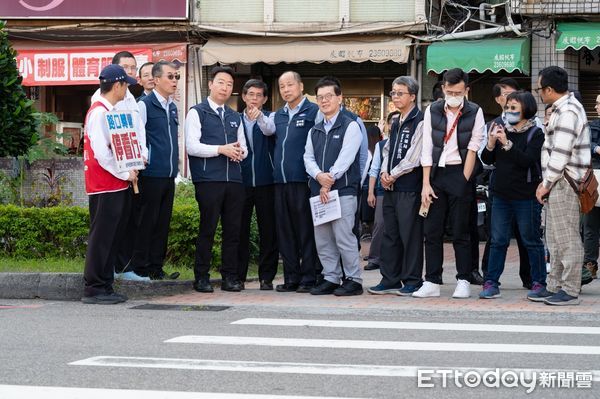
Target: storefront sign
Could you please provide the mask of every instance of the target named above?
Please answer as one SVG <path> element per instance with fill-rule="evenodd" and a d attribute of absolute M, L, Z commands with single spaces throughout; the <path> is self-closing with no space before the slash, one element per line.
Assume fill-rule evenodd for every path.
<path fill-rule="evenodd" d="M 95 48 L 91 49 L 79 49 L 17 50 L 17 67 L 23 79 L 23 86 L 44 86 L 94 84 L 98 84 L 98 77 L 102 69 L 110 64 L 115 53 L 126 49 L 103 48 Z M 133 53 L 136 58 L 138 66 L 152 59 L 152 49 L 127 49 Z"/>
<path fill-rule="evenodd" d="M 0 4 L 0 15 L 6 19 L 36 18 L 45 19 L 59 18 L 80 19 L 179 19 L 187 19 L 188 11 L 188 0 L 172 0 L 168 1 L 158 0 L 131 1 L 115 0 L 90 1 L 72 0 L 3 0 Z"/>

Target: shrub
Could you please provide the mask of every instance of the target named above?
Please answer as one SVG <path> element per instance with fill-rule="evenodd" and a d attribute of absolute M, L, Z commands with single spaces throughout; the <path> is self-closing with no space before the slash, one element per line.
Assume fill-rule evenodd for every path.
<path fill-rule="evenodd" d="M 27 258 L 76 258 L 85 256 L 89 226 L 89 213 L 86 208 L 61 206 L 49 208 L 25 208 L 12 205 L 0 205 L 0 256 L 4 257 Z M 198 233 L 199 214 L 197 204 L 175 204 L 170 227 L 167 260 L 182 267 L 194 267 L 195 245 Z M 213 266 L 219 266 L 221 261 L 221 230 L 220 224 L 216 231 L 213 249 Z M 251 259 L 257 259 L 257 246 L 258 234 L 255 220 L 253 220 L 251 232 Z"/>

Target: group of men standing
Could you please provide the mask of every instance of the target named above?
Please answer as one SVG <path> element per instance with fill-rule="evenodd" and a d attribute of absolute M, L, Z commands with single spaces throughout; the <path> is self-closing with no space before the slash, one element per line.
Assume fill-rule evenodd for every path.
<path fill-rule="evenodd" d="M 205 293 L 214 292 L 209 279 L 215 233 L 220 219 L 222 229 L 221 260 L 222 291 L 243 291 L 249 262 L 250 223 L 255 208 L 260 240 L 259 268 L 260 290 L 272 290 L 280 253 L 283 261 L 284 282 L 276 287 L 276 291 L 318 294 L 358 295 L 363 293 L 356 225 L 357 204 L 366 164 L 366 132 L 360 118 L 344 108 L 341 83 L 333 77 L 323 77 L 315 87 L 316 105 L 304 96 L 302 78 L 293 70 L 280 75 L 277 88 L 286 104 L 274 113 L 262 109 L 269 97 L 266 83 L 252 78 L 243 86 L 242 97 L 246 107 L 240 114 L 227 105 L 233 90 L 235 76 L 232 68 L 217 66 L 210 72 L 208 97 L 190 109 L 185 119 L 185 141 L 200 217 L 194 268 L 194 290 Z M 127 88 L 136 72 L 135 58 L 127 52 L 117 54 L 112 64 L 100 74 L 100 88 L 86 119 L 86 181 L 90 198 L 91 227 L 85 271 L 84 303 L 118 303 L 127 299 L 111 289 L 115 270 L 137 279 L 166 279 L 163 269 L 178 166 L 177 110 L 172 100 L 179 78 L 176 64 L 162 61 L 141 66 L 138 76 L 145 92 L 136 104 Z M 458 68 L 445 72 L 442 86 L 445 97 L 422 112 L 415 103 L 420 85 L 407 75 L 394 80 L 390 96 L 400 114 L 383 149 L 380 179 L 384 189 L 383 210 L 385 226 L 381 252 L 381 283 L 369 289 L 370 293 L 394 293 L 419 297 L 439 296 L 443 261 L 443 226 L 447 216 L 451 222 L 457 272 L 456 298 L 469 298 L 472 269 L 469 218 L 473 198 L 472 179 L 480 147 L 486 134 L 483 114 L 479 106 L 467 100 L 468 75 Z M 109 149 L 110 138 L 101 118 L 103 112 L 118 108 L 133 110 L 146 167 L 141 172 L 117 173 Z M 309 198 L 316 197 L 325 205 L 335 189 L 341 212 L 340 218 L 314 226 Z M 575 292 L 569 284 L 573 276 L 560 250 L 551 248 L 558 271 L 549 288 L 552 295 L 564 286 L 572 296 Z M 547 176 L 539 190 L 540 199 L 551 191 L 561 171 L 571 163 L 551 161 L 544 166 Z M 559 101 L 550 94 L 551 84 L 540 88 L 543 100 Z M 137 181 L 140 193 L 134 196 L 128 182 Z M 426 270 L 423 282 L 423 245 Z M 551 160 L 560 157 L 549 150 Z M 559 132 L 564 123 L 556 123 Z"/>

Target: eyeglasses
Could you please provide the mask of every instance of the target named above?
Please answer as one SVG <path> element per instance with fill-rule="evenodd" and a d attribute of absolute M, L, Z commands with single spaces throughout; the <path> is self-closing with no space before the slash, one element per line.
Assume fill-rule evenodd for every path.
<path fill-rule="evenodd" d="M 318 102 L 322 102 L 323 100 L 330 101 L 333 97 L 337 97 L 338 96 L 331 93 L 328 93 L 324 95 L 317 95 L 316 97 L 316 101 Z"/>
<path fill-rule="evenodd" d="M 402 97 L 404 95 L 411 94 L 407 92 L 393 91 L 391 91 L 388 93 L 390 98 L 395 96 Z"/>
<path fill-rule="evenodd" d="M 542 87 L 532 89 L 534 90 L 536 94 L 539 94 L 540 91 L 548 87 L 546 86 Z"/>
<path fill-rule="evenodd" d="M 127 71 L 137 71 L 137 67 L 133 65 L 130 66 L 126 65 L 121 65 L 122 68 Z"/>
<path fill-rule="evenodd" d="M 168 80 L 174 80 L 172 79 L 179 80 L 180 78 L 180 74 L 167 74 L 166 76 Z"/>
<path fill-rule="evenodd" d="M 249 93 L 251 92 L 245 94 L 245 96 L 249 98 L 263 98 L 264 96 L 264 94 L 262 93 Z"/>

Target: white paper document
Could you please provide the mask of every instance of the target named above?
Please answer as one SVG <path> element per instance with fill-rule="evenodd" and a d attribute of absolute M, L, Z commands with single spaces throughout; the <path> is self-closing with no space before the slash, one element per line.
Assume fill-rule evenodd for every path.
<path fill-rule="evenodd" d="M 310 198 L 310 204 L 314 227 L 340 218 L 341 218 L 341 207 L 338 192 L 338 190 L 334 190 L 328 193 L 329 201 L 324 204 L 322 203 L 319 195 Z"/>

